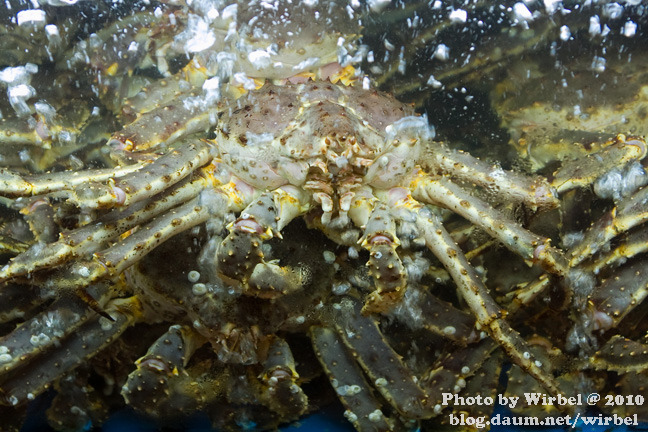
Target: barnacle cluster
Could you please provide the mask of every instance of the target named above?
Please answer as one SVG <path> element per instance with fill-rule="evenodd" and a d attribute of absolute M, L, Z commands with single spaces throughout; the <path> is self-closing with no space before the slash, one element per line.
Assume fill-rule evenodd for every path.
<path fill-rule="evenodd" d="M 47 393 L 53 398 L 46 414 L 52 428 L 79 431 L 98 425 L 124 405 L 170 425 L 201 411 L 221 430 L 270 430 L 340 400 L 347 420 L 358 430 L 409 430 L 446 426 L 451 415 L 489 416 L 493 406 L 463 403 L 471 397 L 518 396 L 532 392 L 570 397 L 591 393 L 633 395 L 645 393 L 648 346 L 644 299 L 648 292 L 646 216 L 648 205 L 645 129 L 644 7 L 634 3 L 507 2 L 291 1 L 138 1 L 120 5 L 57 0 L 9 1 L 2 12 L 0 50 L 0 197 L 2 204 L 0 291 L 0 414 L 2 429 L 19 429 L 29 402 Z M 518 414 L 541 416 L 582 413 L 587 406 L 519 406 Z M 601 411 L 648 418 L 644 405 L 600 400 Z M 473 111 L 476 99 L 489 108 Z"/>

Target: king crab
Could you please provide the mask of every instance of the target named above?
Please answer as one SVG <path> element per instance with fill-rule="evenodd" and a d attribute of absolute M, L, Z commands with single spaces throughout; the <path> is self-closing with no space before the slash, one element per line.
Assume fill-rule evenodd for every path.
<path fill-rule="evenodd" d="M 57 293 L 64 291 L 76 293 L 106 317 L 93 325 L 122 331 L 141 314 L 141 303 L 149 304 L 145 297 L 116 299 L 105 286 L 169 238 L 208 221 L 219 242 L 211 262 L 221 278 L 247 295 L 272 300 L 302 288 L 303 275 L 264 258 L 262 243 L 280 235 L 282 229 L 297 217 L 303 217 L 340 245 L 354 249 L 359 245 L 370 252 L 367 264 L 375 289 L 364 299 L 363 315 L 388 312 L 402 299 L 407 286 L 407 274 L 399 256 L 400 237 L 412 234 L 404 229 L 414 226 L 419 234 L 410 240 L 422 242 L 444 264 L 476 319 L 479 328 L 489 333 L 515 361 L 555 394 L 558 385 L 526 354 L 525 343 L 501 317 L 501 311 L 440 221 L 424 204 L 443 206 L 473 222 L 528 261 L 538 263 L 559 276 L 565 272 L 564 257 L 543 238 L 528 231 L 480 199 L 464 191 L 456 182 L 471 182 L 492 189 L 500 199 L 516 199 L 536 208 L 556 205 L 550 186 L 539 178 L 527 178 L 489 167 L 463 153 L 452 152 L 434 141 L 426 121 L 390 97 L 377 92 L 319 82 L 298 85 L 268 86 L 224 105 L 214 141 L 187 137 L 156 159 L 111 170 L 79 172 L 79 181 L 54 183 L 52 176 L 23 177 L 4 171 L 3 194 L 61 198 L 65 207 L 101 211 L 97 221 L 64 233 L 57 242 L 36 245 L 13 259 L 0 272 L 1 279 L 9 283 L 27 279 Z M 35 379 L 29 386 L 14 387 L 4 384 L 6 402 L 18 402 L 48 385 Z M 23 364 L 13 348 L 6 347 L 4 369 L 7 374 Z M 30 327 L 24 326 L 5 337 L 4 341 L 19 340 L 17 333 Z M 231 216 L 224 241 L 217 236 Z M 114 334 L 96 339 L 109 340 Z"/>
<path fill-rule="evenodd" d="M 445 224 L 446 214 L 461 216 L 528 263 L 548 271 L 554 280 L 568 276 L 570 263 L 548 238 L 534 233 L 497 208 L 511 201 L 534 212 L 559 206 L 557 192 L 571 188 L 574 175 L 568 168 L 555 175 L 569 178 L 569 185 L 503 170 L 436 142 L 427 120 L 391 96 L 358 85 L 342 85 L 343 72 L 326 73 L 322 64 L 314 74 L 280 78 L 281 84 L 245 82 L 246 95 L 210 99 L 214 79 L 192 61 L 181 73 L 171 77 L 162 65 L 169 45 L 154 51 L 165 84 L 146 86 L 115 109 L 126 126 L 112 133 L 109 145 L 114 167 L 32 175 L 4 168 L 0 173 L 0 193 L 30 218 L 65 227 L 58 239 L 37 223 L 35 244 L 12 259 L 0 272 L 12 306 L 7 321 L 24 314 L 26 321 L 0 338 L 0 387 L 4 404 L 15 406 L 32 399 L 56 382 L 59 388 L 81 363 L 111 348 L 111 343 L 130 327 L 163 321 L 174 323 L 136 363 L 136 371 L 120 375 L 126 402 L 158 418 L 166 408 L 191 411 L 219 404 L 263 406 L 271 413 L 269 424 L 293 420 L 311 409 L 295 359 L 301 355 L 284 337 L 287 331 L 310 336 L 316 355 L 348 410 L 348 417 L 359 430 L 381 423 L 387 429 L 440 414 L 438 388 L 462 388 L 483 362 L 492 381 L 499 357 L 485 360 L 499 346 L 515 364 L 551 394 L 564 393 L 549 365 L 538 360 L 528 342 L 510 327 L 509 318 L 538 294 L 542 287 L 515 292 L 513 306 L 497 303 Z M 440 331 L 481 359 L 464 370 L 445 357 L 438 360 L 443 367 L 419 381 L 394 350 L 376 322 L 403 304 L 406 294 L 417 284 L 415 258 L 442 263 L 466 309 L 446 308 L 451 322 Z M 191 285 L 164 286 L 163 277 L 144 268 L 165 261 L 156 252 L 181 236 L 203 237 L 195 263 L 200 275 L 188 274 Z M 282 233 L 301 220 L 325 235 L 338 252 L 326 260 L 300 263 L 274 255 L 308 241 L 305 235 L 282 239 Z M 115 51 L 91 60 L 92 67 L 109 77 L 132 71 L 132 64 L 111 58 Z M 638 139 L 620 139 L 618 145 L 633 160 L 644 156 L 646 143 Z M 360 277 L 344 270 L 346 258 L 366 264 L 367 274 Z M 387 418 L 371 392 L 378 392 L 399 420 Z M 166 14 L 160 43 L 176 30 Z M 353 278 L 364 281 L 364 289 L 342 290 Z M 284 319 L 271 320 L 274 307 L 289 309 Z M 36 293 L 36 301 L 15 293 L 21 289 Z M 150 30 L 146 20 L 131 42 Z M 430 315 L 428 328 L 438 329 L 442 326 Z M 247 307 L 264 313 L 246 317 Z M 334 290 L 347 295 L 331 298 Z M 197 97 L 201 86 L 207 97 Z M 478 379 L 470 390 L 479 391 Z"/>

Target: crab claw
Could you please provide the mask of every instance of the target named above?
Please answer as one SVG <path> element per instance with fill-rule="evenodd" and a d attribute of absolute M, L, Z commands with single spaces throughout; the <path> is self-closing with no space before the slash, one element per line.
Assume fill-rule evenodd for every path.
<path fill-rule="evenodd" d="M 285 190 L 279 189 L 272 192 L 264 193 L 247 207 L 236 221 L 229 226 L 230 232 L 220 245 L 216 253 L 217 266 L 222 277 L 231 284 L 242 285 L 246 294 L 262 298 L 272 299 L 297 289 L 303 285 L 302 274 L 289 268 L 285 268 L 271 262 L 266 262 L 262 247 L 263 242 L 274 237 L 281 238 L 280 229 L 301 212 L 300 200 Z"/>
<path fill-rule="evenodd" d="M 395 223 L 385 204 L 379 204 L 372 212 L 365 228 L 365 234 L 359 243 L 370 251 L 370 258 L 367 265 L 375 283 L 377 289 L 368 296 L 362 312 L 365 314 L 386 312 L 395 306 L 404 295 L 407 281 L 404 267 L 396 251 L 399 242 L 395 235 L 396 228 Z"/>

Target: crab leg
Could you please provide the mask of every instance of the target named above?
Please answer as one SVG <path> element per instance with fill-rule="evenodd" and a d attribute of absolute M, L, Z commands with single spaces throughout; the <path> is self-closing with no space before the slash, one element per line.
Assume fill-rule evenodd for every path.
<path fill-rule="evenodd" d="M 38 287 L 30 285 L 6 284 L 0 287 L 0 323 L 5 323 L 24 316 L 26 312 L 48 301 L 53 295 L 53 293 L 42 292 Z"/>
<path fill-rule="evenodd" d="M 0 234 L 0 254 L 6 254 L 15 256 L 24 252 L 29 248 L 29 244 L 23 242 L 13 238 L 11 236 Z"/>
<path fill-rule="evenodd" d="M 582 376 L 572 373 L 576 369 L 573 364 L 566 364 L 566 362 L 574 362 L 573 358 L 569 359 L 561 353 L 559 349 L 555 348 L 549 340 L 537 336 L 527 341 L 531 351 L 532 355 L 541 361 L 548 374 L 552 372 L 548 369 L 554 364 L 554 368 L 559 370 L 563 373 L 556 378 L 565 387 L 574 389 L 578 388 L 578 382 L 582 383 Z M 507 371 L 508 378 L 505 393 L 506 397 L 517 397 L 524 398 L 524 394 L 539 392 L 543 392 L 537 381 L 536 381 L 526 373 L 523 369 L 516 365 L 514 365 Z M 558 406 L 530 406 L 518 405 L 513 411 L 517 413 L 523 413 L 527 415 L 545 415 L 550 414 L 555 415 L 559 414 L 560 410 Z"/>
<path fill-rule="evenodd" d="M 606 329 L 615 327 L 627 314 L 637 306 L 641 304 L 648 295 L 648 269 L 644 261 L 640 260 L 636 260 L 631 264 L 625 266 L 614 272 L 614 276 L 605 280 L 602 284 L 595 288 L 591 295 L 590 300 L 596 309 L 594 318 L 601 327 Z"/>
<path fill-rule="evenodd" d="M 475 315 L 477 322 L 482 328 L 486 329 L 491 336 L 504 350 L 512 360 L 531 375 L 548 391 L 553 395 L 557 395 L 561 392 L 553 377 L 543 371 L 530 355 L 528 346 L 522 338 L 503 319 L 503 311 L 487 292 L 485 287 L 465 257 L 462 251 L 455 243 L 439 221 L 429 211 L 422 209 L 418 215 L 418 224 L 430 250 L 443 264 L 456 282 L 459 291 L 469 307 Z"/>
<path fill-rule="evenodd" d="M 396 225 L 385 203 L 380 203 L 373 210 L 366 225 L 363 236 L 359 242 L 371 253 L 367 265 L 377 288 L 367 298 L 363 310 L 364 314 L 384 312 L 394 307 L 403 297 L 407 283 L 404 267 L 396 251 L 399 242 L 395 234 Z"/>
<path fill-rule="evenodd" d="M 288 189 L 278 189 L 263 194 L 246 207 L 237 220 L 228 227 L 230 232 L 218 249 L 216 257 L 221 275 L 234 283 L 241 282 L 248 294 L 263 298 L 274 298 L 301 286 L 301 276 L 288 269 L 273 263 L 264 261 L 264 255 L 261 249 L 261 243 L 274 237 L 281 237 L 280 230 L 293 219 L 303 212 L 298 193 L 293 194 Z"/>
<path fill-rule="evenodd" d="M 97 391 L 90 382 L 91 368 L 78 367 L 54 382 L 55 396 L 46 412 L 48 423 L 57 430 L 81 431 L 85 429 L 87 425 L 101 424 L 109 410 L 109 402 L 104 399 L 110 396 L 105 389 L 101 392 Z"/>
<path fill-rule="evenodd" d="M 55 214 L 54 209 L 47 199 L 37 199 L 28 206 L 22 209 L 21 212 L 24 216 L 25 220 L 28 224 L 37 242 L 51 243 L 55 241 L 59 233 L 59 229 L 55 221 Z"/>
<path fill-rule="evenodd" d="M 648 345 L 628 339 L 620 335 L 614 335 L 590 360 L 590 364 L 596 369 L 615 371 L 620 373 L 637 372 L 642 372 L 648 370 Z"/>
<path fill-rule="evenodd" d="M 492 339 L 485 339 L 477 343 L 468 345 L 458 349 L 454 349 L 440 358 L 420 380 L 421 384 L 427 391 L 430 396 L 430 405 L 434 404 L 435 413 L 440 413 L 442 410 L 443 393 L 452 393 L 456 394 L 460 393 L 465 386 L 467 379 L 480 371 L 484 362 L 491 357 L 491 355 L 498 347 Z"/>
<path fill-rule="evenodd" d="M 546 269 L 552 273 L 560 275 L 566 275 L 567 263 L 561 251 L 550 246 L 550 239 L 539 236 L 523 228 L 516 222 L 507 217 L 476 197 L 469 194 L 445 178 L 433 178 L 421 173 L 413 183 L 412 195 L 415 199 L 447 208 L 487 231 L 492 236 L 500 241 L 508 248 L 521 256 L 530 263 L 541 262 Z"/>
<path fill-rule="evenodd" d="M 142 151 L 151 149 L 162 143 L 170 144 L 185 136 L 201 131 L 205 131 L 217 122 L 217 115 L 215 102 L 201 101 L 195 106 L 183 103 L 187 100 L 187 94 L 182 94 L 168 105 L 143 113 L 134 121 L 113 135 L 108 144 L 118 148 L 125 148 L 131 151 Z"/>
<path fill-rule="evenodd" d="M 587 264 L 580 267 L 585 267 L 587 271 L 597 275 L 603 268 L 610 268 L 622 264 L 627 260 L 639 254 L 648 251 L 648 227 L 643 227 L 640 231 L 630 233 L 625 236 L 619 246 L 596 257 L 591 264 Z"/>
<path fill-rule="evenodd" d="M 626 140 L 625 135 L 618 135 L 609 146 L 608 145 L 600 151 L 593 154 L 589 154 L 585 157 L 563 163 L 562 167 L 554 173 L 554 178 L 552 184 L 560 194 L 568 190 L 578 187 L 588 186 L 614 168 L 622 167 L 630 162 L 643 159 L 647 153 L 647 147 L 644 139 L 632 137 Z"/>
<path fill-rule="evenodd" d="M 138 410 L 154 416 L 163 416 L 176 411 L 192 412 L 200 407 L 210 398 L 215 395 L 211 392 L 205 391 L 204 385 L 197 385 L 185 369 L 194 351 L 205 343 L 204 338 L 187 326 L 173 325 L 150 347 L 145 355 L 136 361 L 137 369 L 129 374 L 126 384 L 122 387 L 121 394 L 129 405 Z"/>
<path fill-rule="evenodd" d="M 296 418 L 304 414 L 308 407 L 308 399 L 298 384 L 299 376 L 295 369 L 295 362 L 289 346 L 284 339 L 276 337 L 270 346 L 267 358 L 264 363 L 264 370 L 261 375 L 261 380 L 265 385 L 266 404 L 271 410 L 280 414 L 282 418 Z"/>
<path fill-rule="evenodd" d="M 627 199 L 626 199 L 617 206 L 603 216 L 587 230 L 581 242 L 570 250 L 569 254 L 570 258 L 570 266 L 576 266 L 595 253 L 612 239 L 621 233 L 625 232 L 638 225 L 648 221 L 648 187 L 644 187 Z"/>
<path fill-rule="evenodd" d="M 539 176 L 535 178 L 509 171 L 505 171 L 501 167 L 481 161 L 467 153 L 449 150 L 444 145 L 440 144 L 435 146 L 433 150 L 429 156 L 433 165 L 439 169 L 442 173 L 447 174 L 469 184 L 476 184 L 486 188 L 489 192 L 493 192 L 502 198 L 523 202 L 533 209 L 540 208 L 544 209 L 557 207 L 559 202 L 550 184 L 544 179 Z"/>
<path fill-rule="evenodd" d="M 29 196 L 40 195 L 62 190 L 66 188 L 71 188 L 79 186 L 89 182 L 100 182 L 105 181 L 111 178 L 121 177 L 138 171 L 148 164 L 148 162 L 142 162 L 121 167 L 79 171 L 66 171 L 54 173 L 30 175 L 22 175 L 13 171 L 4 168 L 0 168 L 0 193 L 4 196 Z"/>
<path fill-rule="evenodd" d="M 310 332 L 314 350 L 327 375 L 335 390 L 346 409 L 345 415 L 357 431 L 393 430 L 392 426 L 381 410 L 381 406 L 373 396 L 373 390 L 367 382 L 363 373 L 355 359 L 348 351 L 336 333 L 329 329 L 321 327 L 311 327 Z"/>
<path fill-rule="evenodd" d="M 629 373 L 621 375 L 618 381 L 615 385 L 615 393 L 622 395 L 645 395 L 645 389 L 648 388 L 648 370 L 640 373 Z M 648 408 L 645 403 L 641 405 L 629 405 L 616 407 L 615 412 L 619 415 L 627 417 L 631 417 L 637 416 L 639 422 L 645 422 L 648 418 Z"/>
<path fill-rule="evenodd" d="M 108 184 L 94 183 L 86 184 L 69 191 L 60 191 L 59 194 L 65 197 L 82 208 L 92 209 L 119 206 L 127 206 L 160 193 L 189 175 L 198 168 L 208 163 L 212 158 L 209 145 L 203 141 L 193 140 L 175 148 L 147 165 L 145 169 L 124 176 L 116 179 L 112 178 L 108 179 Z"/>
<path fill-rule="evenodd" d="M 49 309 L 37 315 L 18 327 L 12 332 L 0 339 L 0 349 L 2 353 L 0 361 L 0 373 L 6 375 L 14 372 L 16 368 L 26 364 L 44 352 L 57 344 L 60 339 L 73 333 L 77 328 L 85 323 L 93 314 L 92 310 L 88 308 L 87 304 L 77 297 L 65 296 L 53 303 Z M 98 286 L 88 290 L 100 297 L 99 292 L 105 291 L 104 287 Z"/>
<path fill-rule="evenodd" d="M 356 360 L 367 374 L 374 382 L 378 390 L 387 401 L 406 417 L 415 419 L 428 418 L 435 414 L 433 408 L 429 404 L 430 400 L 424 390 L 417 384 L 398 354 L 387 344 L 374 319 L 364 316 L 358 303 L 349 299 L 344 299 L 339 308 L 333 307 L 333 314 L 337 332 Z"/>
<path fill-rule="evenodd" d="M 189 97 L 196 96 L 200 93 L 195 91 L 187 92 L 187 84 L 191 84 L 194 88 L 200 88 L 208 77 L 208 75 L 204 69 L 197 65 L 195 59 L 185 66 L 182 71 L 171 76 L 166 77 L 162 80 L 150 84 L 140 89 L 138 93 L 133 96 L 121 101 L 121 106 L 122 118 L 131 121 L 136 120 L 135 115 L 138 113 L 143 113 L 162 108 L 163 112 L 169 110 L 167 107 L 175 100 L 175 105 L 183 105 L 182 101 Z"/>
<path fill-rule="evenodd" d="M 188 201 L 198 195 L 202 189 L 209 185 L 207 178 L 199 177 L 187 183 L 180 185 L 151 198 L 124 209 L 116 209 L 99 218 L 95 223 L 67 232 L 61 233 L 58 241 L 44 245 L 39 243 L 31 247 L 27 252 L 15 257 L 6 265 L 0 269 L 0 281 L 4 281 L 28 274 L 40 269 L 54 267 L 64 263 L 76 256 L 81 257 L 95 252 L 108 242 L 113 240 L 123 233 L 184 202 Z"/>
<path fill-rule="evenodd" d="M 118 243 L 103 251 L 94 253 L 92 261 L 77 262 L 63 271 L 61 276 L 46 280 L 46 286 L 51 284 L 54 289 L 78 289 L 86 286 L 102 278 L 116 276 L 135 263 L 162 243 L 177 234 L 204 222 L 211 217 L 209 209 L 202 204 L 199 197 L 158 217 Z M 223 201 L 227 200 L 222 193 Z M 227 205 L 224 205 L 222 209 L 226 209 Z"/>
<path fill-rule="evenodd" d="M 515 313 L 522 306 L 530 303 L 549 286 L 551 279 L 545 274 L 543 274 L 535 280 L 530 282 L 524 286 L 508 293 L 504 297 L 510 304 L 507 308 L 509 314 Z"/>
<path fill-rule="evenodd" d="M 503 363 L 501 350 L 498 350 L 485 360 L 473 376 L 468 379 L 463 378 L 462 385 L 465 381 L 465 386 L 461 391 L 461 396 L 465 398 L 477 396 L 486 397 L 491 397 L 494 401 L 497 397 L 498 387 Z M 491 416 L 493 407 L 487 404 L 472 404 L 452 406 L 454 412 L 466 412 L 473 417 L 482 416 Z M 445 416 L 441 419 L 446 420 Z"/>
<path fill-rule="evenodd" d="M 456 308 L 450 303 L 441 300 L 429 293 L 428 289 L 420 289 L 419 295 L 409 300 L 421 311 L 424 318 L 422 325 L 426 330 L 449 339 L 463 344 L 474 341 L 479 338 L 475 331 L 475 319 L 472 314 Z"/>
<path fill-rule="evenodd" d="M 113 323 L 100 316 L 81 325 L 74 334 L 59 342 L 61 346 L 56 346 L 45 355 L 41 356 L 22 368 L 0 379 L 0 399 L 4 404 L 17 405 L 33 398 L 48 388 L 51 382 L 75 368 L 87 359 L 93 356 L 119 336 L 141 315 L 141 309 L 139 301 L 134 296 L 126 299 L 118 299 L 109 303 L 106 308 L 106 312 L 114 319 Z"/>

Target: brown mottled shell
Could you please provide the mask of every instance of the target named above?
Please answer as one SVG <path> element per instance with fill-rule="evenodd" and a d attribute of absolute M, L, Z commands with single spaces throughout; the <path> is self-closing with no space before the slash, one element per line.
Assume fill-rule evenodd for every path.
<path fill-rule="evenodd" d="M 281 86 L 267 85 L 234 102 L 225 110 L 219 121 L 216 143 L 224 162 L 241 178 L 259 188 L 274 188 L 287 183 L 301 185 L 305 179 L 306 172 L 318 159 L 325 164 L 340 158 L 342 165 L 366 166 L 366 161 L 373 161 L 390 150 L 391 143 L 386 127 L 414 114 L 413 108 L 402 104 L 389 95 L 354 87 L 339 86 L 330 83 L 314 82 L 306 84 Z M 409 155 L 417 155 L 416 150 Z"/>

